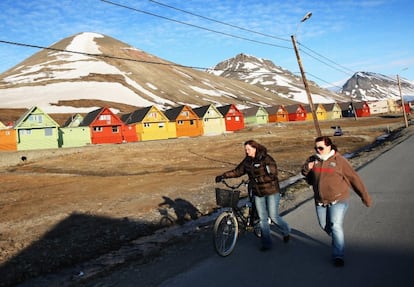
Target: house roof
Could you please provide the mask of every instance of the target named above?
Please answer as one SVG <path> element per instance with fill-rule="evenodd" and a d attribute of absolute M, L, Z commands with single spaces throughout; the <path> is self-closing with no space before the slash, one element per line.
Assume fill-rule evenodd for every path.
<path fill-rule="evenodd" d="M 334 106 L 339 105 L 336 103 L 327 103 L 325 104 L 324 105 L 325 109 L 328 111 L 329 111 L 333 110 Z"/>
<path fill-rule="evenodd" d="M 258 106 L 254 106 L 256 107 L 252 107 L 247 109 L 242 110 L 242 112 L 245 116 L 249 117 L 252 116 L 256 116 L 259 110 L 259 109 L 263 109 L 267 114 L 267 110 L 266 110 L 263 108 Z"/>
<path fill-rule="evenodd" d="M 280 108 L 284 108 L 284 106 L 282 105 L 278 105 L 274 106 L 266 107 L 265 108 L 269 115 L 270 114 L 277 114 Z"/>
<path fill-rule="evenodd" d="M 364 105 L 367 105 L 366 102 L 354 102 L 354 106 L 356 109 L 360 109 L 364 107 Z"/>
<path fill-rule="evenodd" d="M 343 103 L 338 103 L 339 107 L 340 105 L 341 110 L 348 110 L 350 106 L 350 105 L 354 104 L 351 102 L 341 102 Z"/>
<path fill-rule="evenodd" d="M 218 111 L 224 116 L 227 115 L 227 114 L 232 106 L 234 105 L 230 104 L 228 105 L 217 107 Z"/>
<path fill-rule="evenodd" d="M 81 118 L 83 117 L 79 114 L 79 113 L 71 115 L 68 119 L 67 119 L 63 125 L 63 127 L 68 127 L 73 126 L 73 122 L 74 123 L 76 119 Z"/>
<path fill-rule="evenodd" d="M 182 110 L 183 110 L 184 106 L 185 105 L 182 105 L 180 106 L 166 110 L 164 113 L 170 121 L 171 120 L 176 120 Z"/>
<path fill-rule="evenodd" d="M 307 105 L 303 105 L 304 108 L 307 113 L 311 113 L 311 108 L 309 104 L 305 104 Z"/>
<path fill-rule="evenodd" d="M 96 119 L 98 115 L 102 113 L 102 111 L 106 108 L 100 108 L 98 109 L 88 113 L 84 118 L 80 124 L 80 126 L 88 126 Z"/>
<path fill-rule="evenodd" d="M 193 110 L 197 115 L 200 118 L 204 117 L 207 112 L 209 109 L 211 105 L 204 105 L 206 106 L 197 107 L 199 108 L 194 108 Z"/>
<path fill-rule="evenodd" d="M 140 109 L 138 109 L 134 111 L 131 113 L 121 116 L 121 120 L 125 123 L 128 124 L 142 122 L 145 117 L 150 110 L 151 110 L 152 106 L 151 106 Z"/>
<path fill-rule="evenodd" d="M 16 121 L 15 126 L 15 127 L 19 127 L 35 110 L 37 110 L 42 114 L 45 116 L 52 122 L 53 126 L 59 127 L 59 124 L 52 118 L 47 114 L 44 112 L 39 108 L 35 106 L 28 110 Z"/>
<path fill-rule="evenodd" d="M 301 107 L 305 108 L 302 106 L 304 105 L 299 104 L 295 104 L 293 105 L 289 105 L 285 106 L 285 108 L 289 114 L 294 113 L 296 113 L 298 108 Z"/>

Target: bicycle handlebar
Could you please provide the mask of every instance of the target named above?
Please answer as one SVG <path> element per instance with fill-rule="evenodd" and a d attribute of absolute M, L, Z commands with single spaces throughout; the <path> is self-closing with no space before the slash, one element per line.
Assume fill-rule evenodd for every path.
<path fill-rule="evenodd" d="M 221 183 L 222 183 L 229 188 L 235 190 L 233 189 L 237 189 L 244 184 L 246 184 L 246 186 L 249 182 L 249 180 L 247 180 L 243 179 L 240 183 L 233 185 L 228 184 L 225 180 L 226 179 L 222 179 Z"/>

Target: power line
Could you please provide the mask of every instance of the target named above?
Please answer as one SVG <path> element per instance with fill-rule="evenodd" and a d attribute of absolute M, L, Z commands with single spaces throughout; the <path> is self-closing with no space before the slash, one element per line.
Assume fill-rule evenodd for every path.
<path fill-rule="evenodd" d="M 331 67 L 331 68 L 348 75 L 351 75 L 351 77 L 354 73 L 345 72 L 345 71 L 333 66 L 334 65 L 329 64 L 324 61 L 323 61 L 320 59 L 319 59 L 307 52 L 302 50 L 302 54 L 303 53 L 316 60 L 321 63 L 325 64 L 326 66 Z"/>
<path fill-rule="evenodd" d="M 174 66 L 179 67 L 196 69 L 203 70 L 208 69 L 203 67 L 189 66 L 171 63 L 158 62 L 152 61 L 148 61 L 140 60 L 129 58 L 115 56 L 103 54 L 96 54 L 84 52 L 70 50 L 54 48 L 52 47 L 46 47 L 37 45 L 14 42 L 4 40 L 0 40 L 0 43 L 8 44 L 18 46 L 28 47 L 33 48 L 49 50 L 60 52 L 64 52 L 89 56 L 95 57 L 115 59 L 129 61 L 138 62 L 148 64 L 162 65 L 169 66 Z"/>
<path fill-rule="evenodd" d="M 135 8 L 117 3 L 105 0 L 99 0 L 101 1 L 112 5 L 131 10 L 152 16 L 184 25 L 200 29 L 218 34 L 226 36 L 243 40 L 260 44 L 265 45 L 281 48 L 289 49 L 293 49 L 290 47 L 288 47 L 271 43 L 256 40 L 224 32 L 219 31 L 204 27 L 189 23 L 174 19 L 160 15 L 150 12 Z"/>
<path fill-rule="evenodd" d="M 100 0 L 103 2 L 113 5 L 132 10 L 138 12 L 161 18 L 166 20 L 171 21 L 196 28 L 205 30 L 211 32 L 217 33 L 222 35 L 240 39 L 261 44 L 282 48 L 292 49 L 292 48 L 265 42 L 255 40 L 211 29 L 188 23 L 170 18 L 139 9 L 127 6 L 110 1 L 106 0 Z M 291 41 L 286 39 L 259 32 L 214 19 L 198 14 L 179 8 L 158 1 L 152 0 L 148 0 L 152 3 L 178 11 L 210 21 L 214 22 L 251 33 L 257 34 L 262 36 L 284 41 Z M 299 43 L 303 47 L 318 56 L 311 55 L 310 53 L 303 52 L 306 54 L 321 63 L 339 72 L 352 76 L 355 72 L 345 67 L 307 47 Z M 327 63 L 326 61 L 330 62 L 331 64 Z M 324 59 L 326 60 L 321 60 L 320 58 Z"/>
<path fill-rule="evenodd" d="M 210 68 L 204 67 L 183 65 L 174 63 L 170 63 L 151 61 L 139 60 L 131 58 L 120 57 L 111 55 L 103 54 L 96 54 L 90 53 L 71 50 L 48 47 L 38 45 L 15 42 L 3 40 L 0 39 L 0 43 L 24 47 L 49 50 L 57 52 L 63 52 L 94 57 L 114 59 L 128 61 L 137 62 L 145 64 L 161 65 L 193 69 L 198 70 L 202 70 L 225 71 L 241 73 L 245 73 L 268 74 L 278 74 L 275 72 L 270 71 L 264 72 L 265 71 L 260 71 L 254 72 L 256 71 L 240 70 L 226 70 L 214 68 Z"/>
<path fill-rule="evenodd" d="M 151 0 L 147 0 L 149 1 L 162 6 L 175 10 L 194 16 L 207 20 L 227 26 L 238 29 L 244 31 L 252 33 L 271 38 L 279 40 L 284 41 L 290 42 L 290 39 L 286 39 L 268 34 L 260 32 L 245 28 L 235 25 L 227 23 L 214 19 L 198 14 L 188 11 L 169 5 L 157 1 Z"/>
<path fill-rule="evenodd" d="M 345 70 L 350 72 L 350 73 L 354 74 L 355 72 L 348 68 L 339 64 L 332 60 L 311 49 L 300 43 L 298 43 L 300 46 L 308 50 L 322 58 L 340 67 L 345 71 Z M 346 73 L 348 72 L 343 72 Z"/>
<path fill-rule="evenodd" d="M 263 36 L 280 40 L 285 41 L 290 41 L 289 39 L 285 39 L 275 36 L 259 32 L 249 29 L 238 26 L 214 19 L 198 14 L 179 8 L 157 1 L 153 0 L 147 0 L 150 2 L 175 10 L 194 16 L 207 20 L 227 26 L 238 29 L 244 31 L 256 34 Z M 321 60 L 316 57 L 309 54 L 310 53 L 302 52 L 333 69 L 345 74 L 352 76 L 355 72 L 351 70 L 346 67 L 341 65 L 317 52 L 311 49 L 300 43 L 298 43 L 299 45 L 313 53 L 319 57 L 324 59 L 329 62 L 339 67 L 338 68 Z M 315 77 L 324 82 L 330 84 L 322 79 L 315 76 Z"/>

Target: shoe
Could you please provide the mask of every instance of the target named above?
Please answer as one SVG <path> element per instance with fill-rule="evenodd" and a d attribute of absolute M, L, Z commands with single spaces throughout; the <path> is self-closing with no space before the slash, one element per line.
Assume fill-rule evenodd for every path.
<path fill-rule="evenodd" d="M 343 267 L 344 265 L 344 260 L 345 259 L 341 258 L 338 257 L 334 259 L 334 266 L 337 267 Z"/>
<path fill-rule="evenodd" d="M 290 240 L 290 235 L 289 234 L 285 236 L 283 236 L 283 239 L 284 243 L 288 243 Z"/>

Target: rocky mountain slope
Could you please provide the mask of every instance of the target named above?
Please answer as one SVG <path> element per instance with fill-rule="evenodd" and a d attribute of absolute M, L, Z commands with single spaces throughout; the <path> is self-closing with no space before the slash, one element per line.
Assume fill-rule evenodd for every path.
<path fill-rule="evenodd" d="M 356 72 L 343 86 L 342 93 L 348 96 L 352 96 L 353 99 L 358 100 L 373 101 L 387 99 L 401 99 L 397 78 L 395 76 L 394 78 L 377 73 L 367 72 Z M 410 96 L 414 95 L 414 83 L 400 77 L 401 90 L 402 96 Z"/>
<path fill-rule="evenodd" d="M 304 103 L 308 103 L 307 96 L 304 89 L 304 85 L 301 77 L 285 69 L 276 65 L 272 61 L 241 53 L 234 57 L 221 62 L 212 68 L 208 70 L 209 73 L 232 79 L 236 79 L 257 86 L 278 96 Z M 348 100 L 344 96 L 320 87 L 315 83 L 308 80 L 313 100 L 316 103 L 322 103 L 343 102 Z"/>
<path fill-rule="evenodd" d="M 88 112 L 104 104 L 122 111 L 126 111 L 128 105 L 131 109 L 153 105 L 165 109 L 181 104 L 187 104 L 194 107 L 209 104 L 222 105 L 231 103 L 237 105 L 241 108 L 256 105 L 290 104 L 295 102 L 274 94 L 259 87 L 238 81 L 217 76 L 201 71 L 169 62 L 105 35 L 94 33 L 81 33 L 62 40 L 48 48 L 38 52 L 4 73 L 0 75 L 0 108 L 29 108 L 35 105 L 50 113 Z"/>

